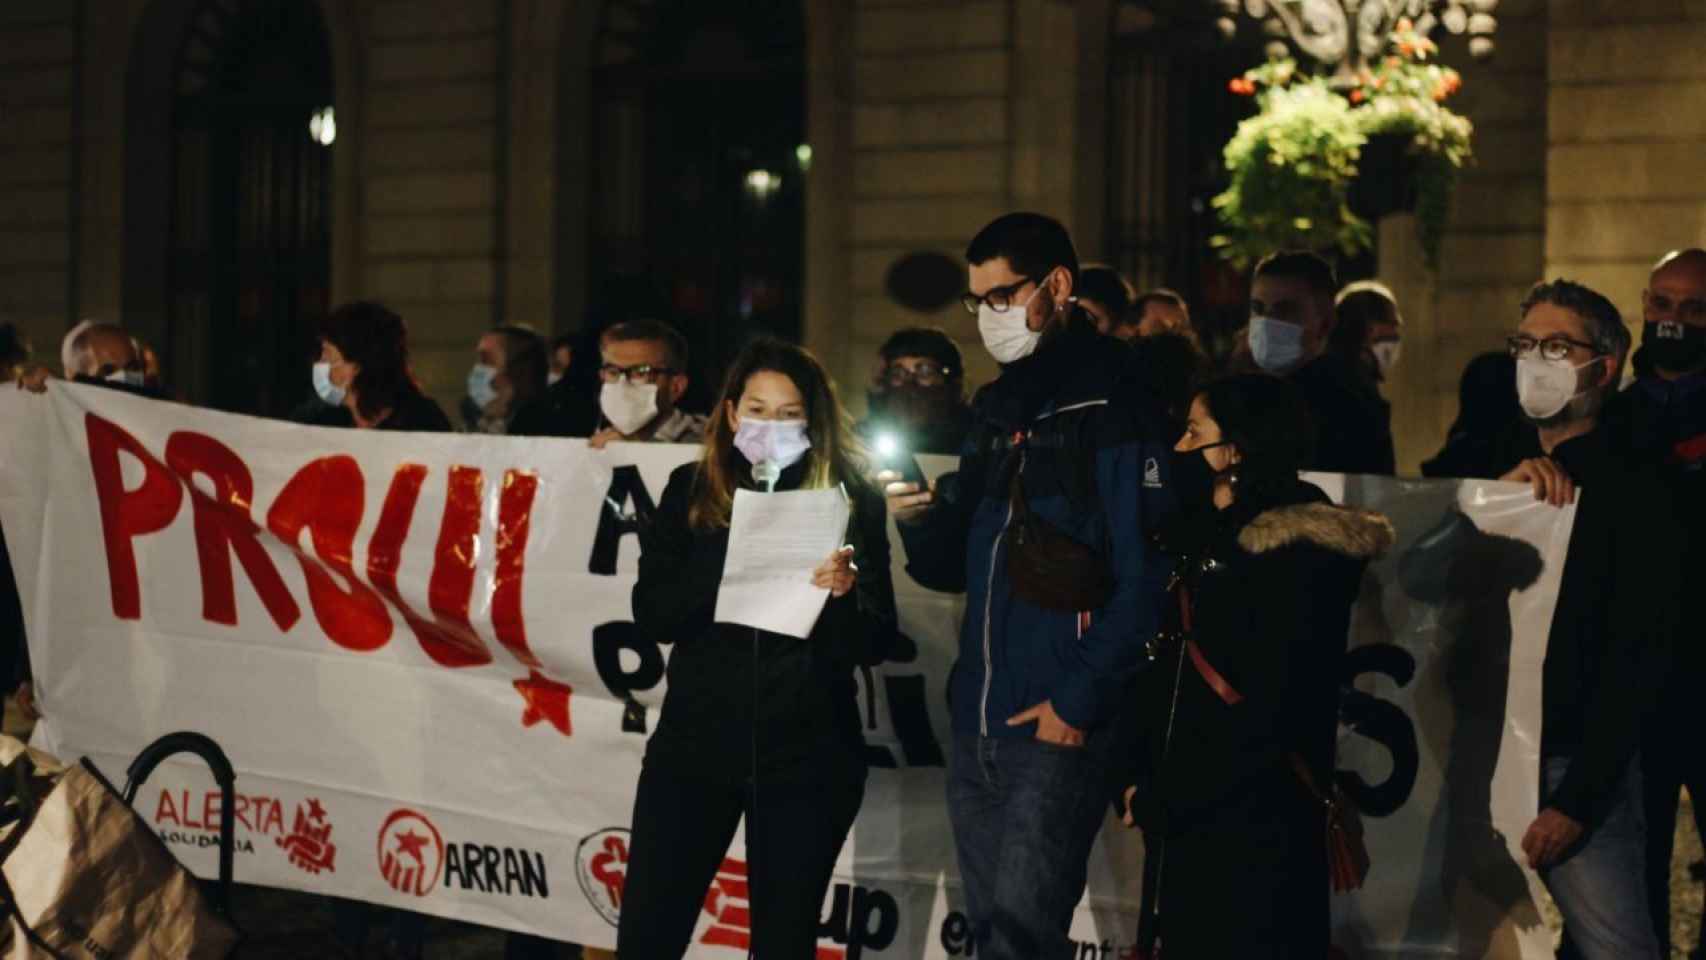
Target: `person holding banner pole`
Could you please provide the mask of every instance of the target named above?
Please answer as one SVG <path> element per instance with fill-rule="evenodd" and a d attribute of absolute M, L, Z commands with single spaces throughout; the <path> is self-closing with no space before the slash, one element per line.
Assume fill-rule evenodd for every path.
<path fill-rule="evenodd" d="M 1631 338 L 1616 307 L 1603 295 L 1566 279 L 1537 285 L 1521 304 L 1522 321 L 1507 346 L 1517 365 L 1517 396 L 1541 455 L 1523 460 L 1501 479 L 1532 485 L 1536 497 L 1560 508 L 1580 498 L 1570 537 L 1543 666 L 1540 811 L 1520 842 L 1530 866 L 1539 871 L 1565 920 L 1563 957 L 1587 960 L 1649 960 L 1663 956 L 1649 913 L 1646 872 L 1647 830 L 1641 737 L 1656 716 L 1683 605 L 1683 528 L 1672 488 L 1656 466 L 1624 455 L 1603 422 L 1603 408 L 1614 390 Z"/>
<path fill-rule="evenodd" d="M 777 340 L 759 340 L 745 349 L 730 371 L 698 462 L 677 468 L 640 535 L 642 552 L 633 597 L 634 623 L 644 637 L 673 646 L 660 721 L 648 744 L 634 803 L 632 832 L 618 933 L 617 956 L 647 960 L 683 956 L 738 825 L 745 820 L 752 949 L 763 960 L 814 957 L 821 908 L 837 858 L 860 806 L 867 772 L 853 670 L 879 661 L 896 634 L 884 501 L 868 481 L 852 428 L 820 363 L 806 350 Z M 830 595 L 808 638 L 800 639 L 715 621 L 736 492 L 833 488 L 840 485 L 853 504 L 846 542 L 815 570 L 796 571 Z"/>
<path fill-rule="evenodd" d="M 1176 621 L 1150 645 L 1155 667 L 1142 675 L 1121 739 L 1127 771 L 1116 799 L 1127 825 L 1142 825 L 1146 842 L 1145 929 L 1158 933 L 1162 955 L 1169 958 L 1319 958 L 1329 956 L 1329 889 L 1352 890 L 1361 883 L 1350 860 L 1334 862 L 1326 841 L 1333 807 L 1339 692 L 1350 619 L 1366 566 L 1396 540 L 1391 522 L 1378 514 L 1333 506 L 1321 490 L 1297 478 L 1308 455 L 1310 430 L 1303 397 L 1291 383 L 1264 375 L 1242 375 L 1215 382 L 1195 397 L 1178 450 L 1180 498 L 1191 505 L 1162 526 L 1161 542 L 1178 561 L 1174 581 Z"/>

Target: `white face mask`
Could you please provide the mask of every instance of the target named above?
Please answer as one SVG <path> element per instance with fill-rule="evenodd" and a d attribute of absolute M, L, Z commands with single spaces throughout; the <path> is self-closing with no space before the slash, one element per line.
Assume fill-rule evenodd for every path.
<path fill-rule="evenodd" d="M 134 387 L 142 387 L 145 383 L 145 378 L 143 372 L 125 369 L 113 371 L 103 378 L 108 382 Z"/>
<path fill-rule="evenodd" d="M 625 378 L 613 383 L 607 383 L 602 386 L 600 394 L 600 409 L 612 426 L 625 436 L 636 434 L 654 420 L 659 413 L 657 384 L 635 384 Z"/>
<path fill-rule="evenodd" d="M 1388 380 L 1401 355 L 1401 341 L 1393 340 L 1375 342 L 1370 349 L 1374 357 L 1381 380 Z"/>
<path fill-rule="evenodd" d="M 1599 361 L 1599 357 L 1580 365 L 1572 365 L 1567 360 L 1549 361 L 1531 354 L 1520 358 L 1517 363 L 1517 389 L 1520 406 L 1529 418 L 1536 421 L 1550 420 L 1558 416 L 1574 400 L 1584 392 L 1578 388 L 1580 370 Z"/>
<path fill-rule="evenodd" d="M 346 396 L 346 389 L 333 383 L 330 378 L 330 371 L 332 364 L 325 362 L 318 362 L 313 365 L 312 372 L 312 380 L 315 391 L 322 401 L 333 406 L 342 405 Z"/>
<path fill-rule="evenodd" d="M 1030 330 L 1027 323 L 1029 303 L 1041 292 L 1041 285 L 1023 304 L 1010 303 L 1006 311 L 1000 312 L 993 309 L 987 302 L 980 304 L 978 314 L 979 331 L 987 351 L 1000 364 L 1012 363 L 1034 352 L 1041 337 L 1041 332 Z"/>
<path fill-rule="evenodd" d="M 1248 339 L 1253 359 L 1262 370 L 1274 374 L 1288 373 L 1304 359 L 1303 340 L 1303 327 L 1262 316 L 1254 316 L 1250 319 Z"/>

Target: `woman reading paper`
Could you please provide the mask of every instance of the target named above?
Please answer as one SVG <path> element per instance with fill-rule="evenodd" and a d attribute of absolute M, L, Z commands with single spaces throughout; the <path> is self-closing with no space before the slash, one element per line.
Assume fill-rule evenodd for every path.
<path fill-rule="evenodd" d="M 635 624 L 644 636 L 673 646 L 661 719 L 648 746 L 635 800 L 631 845 L 618 938 L 618 955 L 639 958 L 681 957 L 689 943 L 709 889 L 744 817 L 753 949 L 759 957 L 811 957 L 815 951 L 819 912 L 837 858 L 860 805 L 867 770 L 853 670 L 878 661 L 895 631 L 884 500 L 869 482 L 848 421 L 818 360 L 798 347 L 766 339 L 747 348 L 731 369 L 698 462 L 677 468 L 641 537 L 642 554 L 633 599 Z M 845 488 L 852 507 L 845 548 L 831 552 L 817 568 L 796 571 L 830 595 L 805 639 L 715 621 L 737 491 Z"/>

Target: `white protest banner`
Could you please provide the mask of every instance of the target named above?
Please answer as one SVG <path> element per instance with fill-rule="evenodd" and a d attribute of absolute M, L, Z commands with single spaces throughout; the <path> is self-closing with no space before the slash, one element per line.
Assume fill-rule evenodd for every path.
<path fill-rule="evenodd" d="M 693 448 L 618 444 L 596 452 L 575 441 L 322 430 L 205 411 L 88 387 L 54 384 L 46 397 L 0 391 L 0 514 L 26 610 L 46 749 L 117 773 L 155 736 L 195 729 L 220 741 L 238 770 L 238 879 L 353 898 L 595 945 L 611 945 L 620 902 L 633 783 L 663 692 L 665 651 L 634 636 L 628 604 L 638 550 L 632 515 L 655 502 L 671 469 L 697 455 Z M 1346 674 L 1358 677 L 1343 761 L 1371 783 L 1370 835 L 1377 863 L 1368 890 L 1337 903 L 1336 938 L 1353 956 L 1529 956 L 1530 877 L 1483 863 L 1495 827 L 1505 856 L 1534 809 L 1539 660 L 1571 514 L 1538 508 L 1493 485 L 1352 480 L 1344 499 L 1390 511 L 1401 532 L 1398 550 L 1372 571 Z M 903 630 L 919 649 L 912 662 L 886 664 L 860 689 L 872 769 L 863 808 L 823 909 L 819 957 L 971 955 L 942 790 L 949 731 L 942 691 L 956 647 L 961 598 L 928 592 L 907 578 L 898 541 L 894 574 Z M 1092 856 L 1090 889 L 1073 929 L 1082 958 L 1131 956 L 1141 863 L 1139 839 L 1111 826 Z M 213 873 L 219 802 L 207 773 L 188 762 L 164 766 L 138 798 L 139 811 L 193 870 Z M 735 958 L 746 951 L 745 866 L 738 837 L 706 899 L 691 956 Z M 1475 576 L 1485 552 L 1500 563 L 1498 576 Z M 1465 657 L 1469 688 L 1451 680 Z"/>

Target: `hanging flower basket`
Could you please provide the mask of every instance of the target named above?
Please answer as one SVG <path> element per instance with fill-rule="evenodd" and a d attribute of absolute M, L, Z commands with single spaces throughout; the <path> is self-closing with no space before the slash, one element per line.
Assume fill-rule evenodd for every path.
<path fill-rule="evenodd" d="M 1242 124 L 1224 154 L 1233 185 L 1214 200 L 1224 232 L 1214 239 L 1227 258 L 1242 264 L 1277 248 L 1336 249 L 1351 258 L 1373 249 L 1372 221 L 1395 212 L 1416 212 L 1419 237 L 1429 267 L 1436 266 L 1459 170 L 1471 157 L 1471 123 L 1443 105 L 1462 85 L 1457 72 L 1427 61 L 1438 48 L 1407 21 L 1401 21 L 1391 39 L 1391 54 L 1350 82 L 1334 85 L 1308 74 L 1289 58 L 1274 59 L 1229 82 L 1231 92 L 1256 97 L 1260 111 Z M 1339 110 L 1323 104 L 1323 97 L 1338 102 Z"/>

